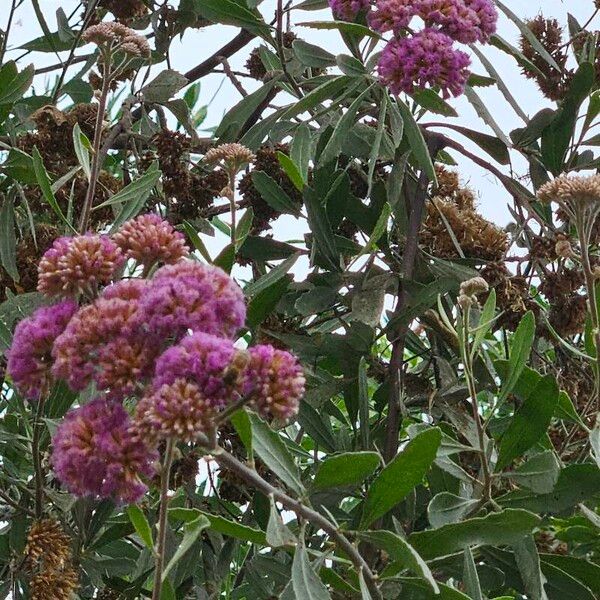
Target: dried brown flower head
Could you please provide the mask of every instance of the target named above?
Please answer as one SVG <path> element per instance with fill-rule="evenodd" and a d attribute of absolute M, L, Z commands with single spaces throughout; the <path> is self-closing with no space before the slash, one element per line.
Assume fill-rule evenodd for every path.
<path fill-rule="evenodd" d="M 148 8 L 143 0 L 100 0 L 99 7 L 104 8 L 113 14 L 115 18 L 119 21 L 126 23 L 144 16 L 148 13 Z"/>
<path fill-rule="evenodd" d="M 71 566 L 64 569 L 55 571 L 43 571 L 33 576 L 30 585 L 31 600 L 72 600 L 74 593 L 78 587 L 78 574 Z"/>
<path fill-rule="evenodd" d="M 574 73 L 566 68 L 567 56 L 563 42 L 562 29 L 556 19 L 546 19 L 542 14 L 527 22 L 527 26 L 554 60 L 559 69 L 549 65 L 546 59 L 542 57 L 526 36 L 522 36 L 520 42 L 522 53 L 533 65 L 535 70 L 523 66 L 523 71 L 526 77 L 535 80 L 543 94 L 549 99 L 557 101 L 562 99 L 569 87 Z"/>
<path fill-rule="evenodd" d="M 71 539 L 63 530 L 59 522 L 52 519 L 41 519 L 33 522 L 28 533 L 27 538 L 26 546 L 24 551 L 29 568 L 40 567 L 44 569 L 56 570 L 61 569 L 69 563 L 71 559 Z"/>

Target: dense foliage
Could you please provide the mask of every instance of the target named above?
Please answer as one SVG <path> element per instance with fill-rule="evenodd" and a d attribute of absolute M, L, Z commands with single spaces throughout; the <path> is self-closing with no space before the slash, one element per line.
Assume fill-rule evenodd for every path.
<path fill-rule="evenodd" d="M 22 599 L 295 599 L 592 600 L 600 597 L 600 343 L 599 176 L 600 34 L 594 30 L 600 2 L 587 0 L 590 19 L 582 24 L 569 14 L 566 29 L 543 15 L 525 23 L 499 0 L 179 0 L 84 0 L 71 16 L 60 9 L 51 19 L 40 0 L 6 0 L 0 56 L 0 598 Z M 498 183 L 498 197 L 509 197 L 512 222 L 504 229 L 491 222 L 456 166 L 467 160 Z M 232 38 L 184 74 L 177 71 L 170 50 L 198 27 L 210 34 L 223 28 Z M 202 80 L 216 71 L 241 95 L 214 130 L 201 130 L 209 108 L 200 102 Z M 489 48 L 511 56 L 515 77 L 533 79 L 540 91 L 539 106 L 521 106 L 490 58 Z M 480 97 L 480 88 L 496 88 L 523 126 L 508 132 Z M 44 35 L 17 45 L 13 23 L 21 14 L 38 21 Z M 469 128 L 456 121 L 455 98 L 464 95 L 480 119 Z M 344 52 L 336 55 L 310 40 L 313 31 L 323 29 Z M 518 32 L 519 47 L 498 35 L 498 21 Z M 36 69 L 39 53 L 60 61 Z M 312 17 L 327 8 L 325 21 Z"/>

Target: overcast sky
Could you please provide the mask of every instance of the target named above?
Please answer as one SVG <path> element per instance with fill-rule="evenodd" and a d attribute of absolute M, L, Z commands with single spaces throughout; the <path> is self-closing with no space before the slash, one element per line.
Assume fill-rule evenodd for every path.
<path fill-rule="evenodd" d="M 237 33 L 233 27 L 218 26 L 199 30 L 188 30 L 182 40 L 174 42 L 171 55 L 173 68 L 183 72 L 202 61 Z M 509 214 L 506 207 L 509 199 L 503 189 L 494 178 L 466 160 L 459 160 L 460 174 L 478 193 L 482 212 L 497 223 L 503 225 L 509 221 Z M 503 78 L 527 115 L 532 115 L 545 106 L 553 105 L 541 96 L 533 83 L 523 77 L 512 59 L 494 48 L 487 47 L 483 49 Z M 583 24 L 593 12 L 593 0 L 528 0 L 504 0 L 506 5 L 522 18 L 533 17 L 541 11 L 565 24 L 568 10 Z M 221 86 L 208 114 L 207 125 L 216 125 L 226 110 L 241 99 L 239 94 L 228 81 L 223 82 L 223 75 L 214 74 L 202 80 L 201 102 L 207 102 Z M 497 121 L 506 132 L 523 124 L 496 89 L 477 89 Z M 25 2 L 17 14 L 9 45 L 14 48 L 42 33 L 29 2 Z M 312 43 L 318 44 L 334 53 L 344 52 L 344 47 L 337 32 L 298 28 L 296 32 Z M 487 126 L 479 119 L 465 98 L 450 100 L 461 116 L 451 121 L 487 132 Z M 73 0 L 39 0 L 51 30 L 56 30 L 56 11 L 60 6 L 69 15 L 79 4 Z M 518 42 L 518 30 L 509 20 L 501 15 L 499 33 L 514 44 Z M 329 19 L 329 11 L 294 12 L 296 22 Z M 277 225 L 282 238 L 298 237 L 299 230 L 290 217 Z M 36 66 L 56 62 L 54 55 L 37 53 L 31 57 Z M 269 22 L 272 17 L 275 0 L 266 0 L 259 6 Z M 234 69 L 242 68 L 248 53 L 247 48 L 230 61 Z M 485 70 L 475 60 L 473 66 L 475 72 L 483 74 Z M 17 56 L 20 51 L 14 51 L 10 56 Z M 249 82 L 250 89 L 256 84 Z"/>

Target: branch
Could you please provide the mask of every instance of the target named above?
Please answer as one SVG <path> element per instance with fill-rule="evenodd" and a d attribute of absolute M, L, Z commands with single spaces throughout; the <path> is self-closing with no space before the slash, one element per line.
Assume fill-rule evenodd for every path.
<path fill-rule="evenodd" d="M 215 460 L 222 467 L 230 470 L 251 486 L 267 495 L 271 495 L 287 509 L 294 512 L 329 534 L 349 558 L 358 572 L 362 572 L 368 587 L 374 599 L 379 600 L 383 598 L 377 585 L 376 578 L 366 562 L 357 549 L 334 524 L 321 514 L 289 496 L 263 479 L 260 475 L 223 449 L 218 448 L 212 451 Z"/>

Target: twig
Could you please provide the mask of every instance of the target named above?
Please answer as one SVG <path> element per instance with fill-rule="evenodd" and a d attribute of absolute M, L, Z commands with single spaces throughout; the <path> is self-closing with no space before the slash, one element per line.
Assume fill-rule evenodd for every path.
<path fill-rule="evenodd" d="M 7 48 L 9 35 L 17 5 L 18 0 L 12 0 L 12 1 L 6 28 L 4 32 L 4 37 L 2 41 L 2 46 L 0 50 L 0 64 L 4 64 L 4 56 Z"/>
<path fill-rule="evenodd" d="M 36 409 L 33 426 L 32 447 L 32 457 L 35 475 L 35 513 L 37 518 L 41 517 L 43 510 L 43 473 L 40 452 L 40 441 L 42 429 L 41 417 L 43 413 L 47 394 L 43 392 L 38 402 Z"/>
<path fill-rule="evenodd" d="M 167 442 L 161 476 L 161 482 L 160 503 L 158 529 L 158 535 L 155 553 L 155 567 L 152 600 L 160 600 L 162 584 L 162 576 L 164 568 L 164 564 L 166 545 L 166 538 L 168 507 L 169 500 L 168 495 L 170 474 L 173 461 L 174 441 L 171 437 Z"/>
<path fill-rule="evenodd" d="M 223 67 L 223 71 L 229 79 L 238 92 L 244 97 L 248 96 L 248 92 L 244 88 L 232 70 L 226 57 L 219 57 L 221 63 Z"/>
<path fill-rule="evenodd" d="M 339 548 L 343 550 L 352 562 L 357 571 L 362 573 L 371 594 L 375 600 L 382 600 L 383 596 L 378 588 L 376 578 L 366 562 L 357 549 L 341 531 L 323 515 L 289 496 L 263 479 L 260 475 L 223 449 L 219 447 L 211 451 L 217 463 L 222 467 L 232 471 L 247 483 L 267 496 L 271 495 L 287 509 L 292 511 L 326 532 L 334 539 Z"/>
<path fill-rule="evenodd" d="M 37 516 L 35 512 L 27 508 L 20 505 L 15 501 L 7 494 L 0 489 L 0 499 L 2 499 L 6 505 L 10 506 L 15 509 L 21 511 L 34 518 Z"/>

